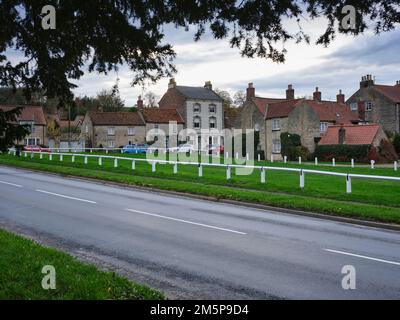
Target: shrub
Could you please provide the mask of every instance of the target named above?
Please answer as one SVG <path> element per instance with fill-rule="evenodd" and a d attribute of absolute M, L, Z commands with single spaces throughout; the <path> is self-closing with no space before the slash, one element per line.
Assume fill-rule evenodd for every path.
<path fill-rule="evenodd" d="M 314 156 L 323 161 L 331 161 L 333 157 L 340 162 L 347 162 L 353 159 L 359 162 L 367 162 L 369 154 L 370 149 L 370 145 L 344 145 L 339 144 L 337 145 L 318 145 L 314 153 Z"/>
<path fill-rule="evenodd" d="M 391 162 L 396 161 L 398 160 L 398 156 L 395 149 L 393 145 L 390 141 L 382 139 L 380 143 L 379 149 L 379 153 L 380 159 L 377 160 L 380 162 Z"/>
<path fill-rule="evenodd" d="M 400 134 L 398 133 L 396 133 L 393 138 L 393 145 L 395 150 L 398 155 L 400 155 Z"/>
<path fill-rule="evenodd" d="M 281 153 L 283 156 L 287 156 L 288 160 L 292 161 L 297 160 L 299 156 L 300 157 L 305 160 L 310 158 L 310 154 L 309 150 L 305 147 L 301 145 L 301 138 L 300 136 L 296 134 L 292 134 L 285 132 L 286 133 L 281 133 Z"/>

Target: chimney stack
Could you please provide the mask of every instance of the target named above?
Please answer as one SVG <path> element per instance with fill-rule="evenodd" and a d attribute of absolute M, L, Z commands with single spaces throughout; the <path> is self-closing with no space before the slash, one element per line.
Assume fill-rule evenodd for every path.
<path fill-rule="evenodd" d="M 345 143 L 345 136 L 346 130 L 342 127 L 341 126 L 338 132 L 339 145 L 340 143 L 341 145 Z"/>
<path fill-rule="evenodd" d="M 313 97 L 314 101 L 316 101 L 320 102 L 322 99 L 322 93 L 320 92 L 318 87 L 316 87 L 314 94 L 313 92 Z"/>
<path fill-rule="evenodd" d="M 171 78 L 168 85 L 168 89 L 175 88 L 176 86 L 176 82 L 174 78 Z"/>
<path fill-rule="evenodd" d="M 399 80 L 397 81 L 396 82 L 396 86 L 400 86 L 400 80 Z"/>
<path fill-rule="evenodd" d="M 211 90 L 212 90 L 212 85 L 211 81 L 206 81 L 204 87 L 205 88 Z"/>
<path fill-rule="evenodd" d="M 286 99 L 289 100 L 294 100 L 295 98 L 295 90 L 293 88 L 292 84 L 290 84 L 289 83 L 288 88 L 286 91 Z"/>
<path fill-rule="evenodd" d="M 247 90 L 246 91 L 246 95 L 247 99 L 249 99 L 255 97 L 255 89 L 253 85 L 253 83 L 249 83 L 248 86 Z"/>
<path fill-rule="evenodd" d="M 372 75 L 365 75 L 367 76 L 363 76 L 360 83 L 360 88 L 364 88 L 373 86 L 374 85 L 374 81 Z"/>
<path fill-rule="evenodd" d="M 337 102 L 343 104 L 345 103 L 345 96 L 342 92 L 342 90 L 339 90 L 339 94 L 337 96 Z"/>
<path fill-rule="evenodd" d="M 141 97 L 141 95 L 139 95 L 138 98 L 137 103 L 137 107 L 139 110 L 143 109 L 143 101 Z"/>

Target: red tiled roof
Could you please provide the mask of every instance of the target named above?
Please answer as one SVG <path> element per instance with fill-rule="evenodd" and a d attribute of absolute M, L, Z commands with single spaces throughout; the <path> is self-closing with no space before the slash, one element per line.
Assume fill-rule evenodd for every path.
<path fill-rule="evenodd" d="M 93 111 L 88 113 L 94 126 L 95 125 L 114 125 L 118 126 L 119 125 L 123 126 L 128 125 L 144 126 L 145 125 L 143 121 L 138 112 L 99 112 Z"/>
<path fill-rule="evenodd" d="M 292 110 L 297 107 L 304 103 L 312 107 L 319 117 L 320 121 L 324 121 L 338 123 L 349 124 L 353 121 L 357 120 L 358 116 L 357 112 L 351 112 L 350 108 L 348 105 L 340 103 L 328 101 L 318 101 L 302 99 L 297 99 L 293 100 L 289 100 L 281 102 L 275 103 L 269 105 L 267 110 L 266 119 L 287 117 Z"/>
<path fill-rule="evenodd" d="M 35 125 L 46 125 L 46 120 L 44 115 L 43 108 L 40 106 L 26 106 L 22 105 L 23 108 L 21 113 L 17 118 L 18 121 L 34 121 Z M 12 105 L 14 106 L 6 105 L 8 106 L 0 105 L 0 109 L 4 111 L 8 111 L 20 106 Z"/>
<path fill-rule="evenodd" d="M 265 116 L 267 105 L 274 103 L 278 103 L 280 102 L 287 101 L 286 99 L 274 98 L 266 98 L 258 97 L 254 97 L 250 99 L 252 100 L 252 102 L 256 105 L 259 111 Z"/>
<path fill-rule="evenodd" d="M 374 85 L 374 89 L 383 94 L 388 98 L 394 102 L 399 103 L 400 103 L 400 85 L 391 86 L 387 85 Z"/>
<path fill-rule="evenodd" d="M 342 126 L 345 130 L 345 144 L 350 145 L 369 145 L 373 144 L 373 142 L 379 130 L 380 126 L 375 124 L 371 125 L 345 125 L 341 126 L 339 125 L 329 126 L 326 132 L 321 138 L 319 145 L 330 145 L 339 144 L 339 130 Z"/>
<path fill-rule="evenodd" d="M 169 123 L 169 121 L 175 121 L 180 124 L 184 124 L 184 120 L 176 109 L 161 108 L 144 108 L 143 111 L 143 115 L 145 119 L 146 122 L 151 123 Z"/>

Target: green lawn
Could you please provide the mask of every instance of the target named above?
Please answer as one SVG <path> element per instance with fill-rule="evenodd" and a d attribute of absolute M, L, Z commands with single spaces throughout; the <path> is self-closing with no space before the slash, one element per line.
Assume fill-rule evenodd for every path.
<path fill-rule="evenodd" d="M 163 295 L 156 291 L 134 283 L 114 273 L 101 271 L 92 265 L 82 263 L 69 255 L 53 249 L 44 247 L 34 242 L 12 234 L 0 229 L 0 299 L 125 299 L 163 299 Z M 53 265 L 56 272 L 56 290 L 44 290 L 41 284 L 44 276 L 41 272 L 44 265 Z"/>
<path fill-rule="evenodd" d="M 178 165 L 178 173 L 173 175 L 173 166 L 158 164 L 156 173 L 151 171 L 151 165 L 146 162 L 136 161 L 136 170 L 131 170 L 131 161 L 119 161 L 118 168 L 114 168 L 113 159 L 103 159 L 103 164 L 99 167 L 97 158 L 89 158 L 88 164 L 83 164 L 83 158 L 76 156 L 75 163 L 71 163 L 71 155 L 64 156 L 63 162 L 59 162 L 59 156 L 53 155 L 53 161 L 49 161 L 47 154 L 41 160 L 37 154 L 33 159 L 3 155 L 0 159 L 0 163 L 53 172 L 146 186 L 210 196 L 266 204 L 279 207 L 299 209 L 388 222 L 400 223 L 400 182 L 363 179 L 352 179 L 353 194 L 346 194 L 345 177 L 339 177 L 309 174 L 305 174 L 305 189 L 299 189 L 299 176 L 298 172 L 267 171 L 265 184 L 260 183 L 260 172 L 256 171 L 249 175 L 236 176 L 232 168 L 232 180 L 226 180 L 226 168 L 203 167 L 203 177 L 198 177 L 197 165 Z M 399 172 L 389 169 L 349 168 L 288 164 L 263 162 L 264 165 L 315 169 L 348 173 L 353 173 L 400 176 Z"/>

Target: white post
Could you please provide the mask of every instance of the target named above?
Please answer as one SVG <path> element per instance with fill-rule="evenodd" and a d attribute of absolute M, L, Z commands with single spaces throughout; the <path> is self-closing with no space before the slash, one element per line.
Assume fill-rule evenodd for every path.
<path fill-rule="evenodd" d="M 318 159 L 319 158 L 315 157 L 315 164 L 317 167 L 318 163 Z"/>
<path fill-rule="evenodd" d="M 229 157 L 229 152 L 226 152 L 226 159 L 230 158 Z"/>
<path fill-rule="evenodd" d="M 40 153 L 40 159 L 43 159 L 43 153 Z"/>
<path fill-rule="evenodd" d="M 63 154 L 60 154 L 60 159 L 59 159 L 62 163 L 63 159 Z"/>
<path fill-rule="evenodd" d="M 93 149 L 91 147 L 90 152 L 91 153 L 93 153 Z"/>
<path fill-rule="evenodd" d="M 246 153 L 246 160 L 249 161 L 249 153 Z"/>
<path fill-rule="evenodd" d="M 88 158 L 86 155 L 84 158 L 84 164 L 87 164 L 88 162 Z"/>
<path fill-rule="evenodd" d="M 106 149 L 106 154 L 108 154 L 108 149 Z"/>
<path fill-rule="evenodd" d="M 156 163 L 154 160 L 152 163 L 152 172 L 156 172 Z"/>
<path fill-rule="evenodd" d="M 336 165 L 335 158 L 332 158 L 332 166 L 335 167 Z"/>
<path fill-rule="evenodd" d="M 261 183 L 265 183 L 265 170 L 262 166 L 261 171 L 261 177 L 260 180 L 261 178 Z"/>
<path fill-rule="evenodd" d="M 50 152 L 49 156 L 49 160 L 52 161 L 52 154 Z"/>
<path fill-rule="evenodd" d="M 118 159 L 115 158 L 114 161 L 114 166 L 115 168 L 118 167 Z"/>
<path fill-rule="evenodd" d="M 121 149 L 120 153 L 122 154 L 123 153 L 123 149 Z"/>
<path fill-rule="evenodd" d="M 34 154 L 32 150 L 30 156 L 32 159 L 34 156 Z"/>
<path fill-rule="evenodd" d="M 16 156 L 16 150 L 14 150 L 13 155 Z"/>
<path fill-rule="evenodd" d="M 351 177 L 348 175 L 347 174 L 346 181 L 346 192 L 347 194 L 351 194 L 352 192 Z"/>
<path fill-rule="evenodd" d="M 176 161 L 173 166 L 173 173 L 176 174 L 178 170 L 178 165 Z"/>
<path fill-rule="evenodd" d="M 398 162 L 396 161 L 394 161 L 394 171 L 397 171 L 398 167 Z"/>
<path fill-rule="evenodd" d="M 284 158 L 284 162 L 286 165 L 287 161 L 287 156 L 285 154 Z"/>
<path fill-rule="evenodd" d="M 229 180 L 231 179 L 231 169 L 229 165 L 227 167 L 226 175 L 226 179 Z"/>
<path fill-rule="evenodd" d="M 24 157 L 27 157 L 27 152 L 24 152 Z"/>
<path fill-rule="evenodd" d="M 371 169 L 374 169 L 375 161 L 373 160 L 371 160 Z"/>
<path fill-rule="evenodd" d="M 271 154 L 270 158 L 270 162 L 273 163 L 274 161 L 273 155 Z"/>
<path fill-rule="evenodd" d="M 101 166 L 102 166 L 102 157 L 99 157 L 98 160 L 98 165 Z"/>
<path fill-rule="evenodd" d="M 300 156 L 298 160 L 300 165 L 302 164 L 302 158 Z"/>
<path fill-rule="evenodd" d="M 73 153 L 71 160 L 73 162 L 75 162 L 75 155 Z"/>
<path fill-rule="evenodd" d="M 135 170 L 135 160 L 132 160 L 132 165 L 131 166 L 132 170 Z"/>
<path fill-rule="evenodd" d="M 236 152 L 236 159 L 239 159 L 239 154 L 240 153 Z"/>
<path fill-rule="evenodd" d="M 260 155 L 259 153 L 257 156 L 258 161 L 260 161 L 261 160 Z"/>
<path fill-rule="evenodd" d="M 202 166 L 203 165 L 199 164 L 198 169 L 198 176 L 201 177 L 202 177 Z"/>
<path fill-rule="evenodd" d="M 354 159 L 351 159 L 351 167 L 354 168 L 355 166 L 355 164 Z"/>
<path fill-rule="evenodd" d="M 305 185 L 304 173 L 302 169 L 300 172 L 300 188 L 303 189 Z"/>

